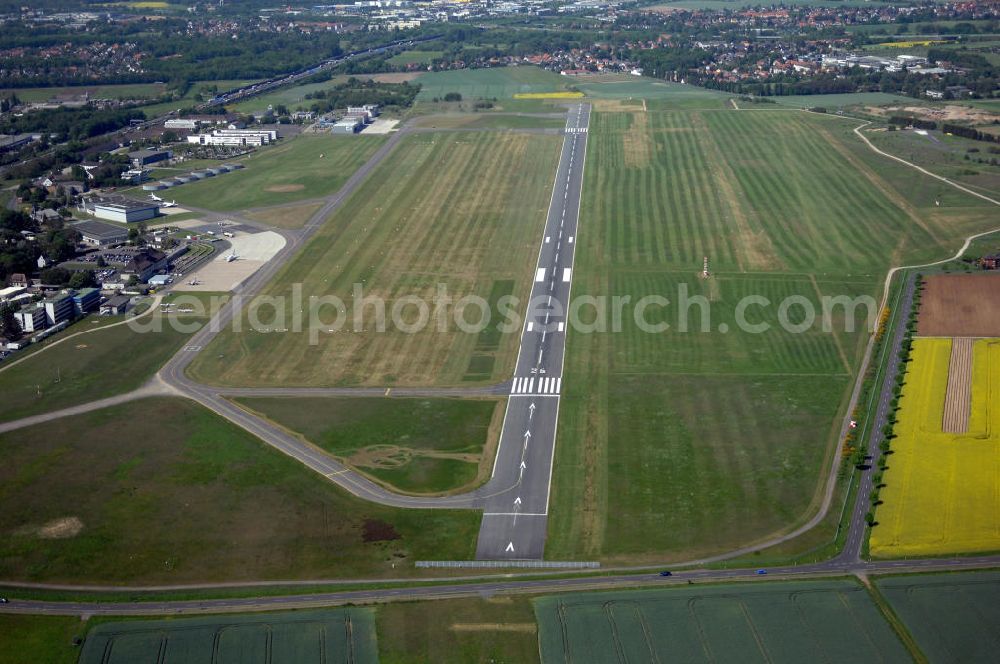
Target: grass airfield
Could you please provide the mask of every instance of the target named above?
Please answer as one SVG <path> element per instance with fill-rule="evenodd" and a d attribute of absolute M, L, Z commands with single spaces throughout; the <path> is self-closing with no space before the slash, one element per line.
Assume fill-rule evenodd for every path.
<path fill-rule="evenodd" d="M 645 110 L 633 99 L 628 106 L 592 115 L 574 295 L 665 295 L 673 304 L 646 319 L 671 326 L 661 333 L 645 333 L 626 315 L 621 332 L 602 335 L 570 331 L 547 554 L 550 558 L 616 561 L 686 559 L 743 546 L 789 530 L 813 514 L 836 446 L 841 422 L 867 337 L 863 315 L 852 333 L 836 318 L 833 334 L 820 330 L 823 296 L 878 297 L 889 266 L 939 258 L 956 250 L 965 234 L 988 227 L 991 211 L 960 192 L 952 194 L 868 151 L 850 130 L 859 123 L 833 116 L 777 109 L 746 111 L 722 108 L 691 110 L 679 102 L 672 111 Z M 697 305 L 689 333 L 679 330 L 680 287 L 709 301 L 710 324 L 702 329 Z M 790 309 L 789 323 L 801 323 L 806 302 L 817 312 L 817 320 L 803 332 L 791 332 L 777 325 L 776 306 L 790 296 L 801 303 Z M 771 307 L 752 307 L 751 323 L 769 323 L 766 333 L 747 332 L 735 324 L 735 306 L 745 296 L 764 297 Z M 713 275 L 707 282 L 697 276 L 707 255 Z"/>
<path fill-rule="evenodd" d="M 336 192 L 357 168 L 361 166 L 378 148 L 384 141 L 384 137 L 362 136 L 335 136 L 325 135 L 301 135 L 264 149 L 243 161 L 244 169 L 221 176 L 190 183 L 170 190 L 169 196 L 182 206 L 187 205 L 223 212 L 266 206 L 277 206 L 330 195 Z"/>
<path fill-rule="evenodd" d="M 480 519 L 478 513 L 447 510 L 395 510 L 357 499 L 251 435 L 190 401 L 159 397 L 135 402 L 127 408 L 97 411 L 0 435 L 0 454 L 7 461 L 0 469 L 0 533 L 0 578 L 61 583 L 166 584 L 272 579 L 371 578 L 414 575 L 414 560 L 472 557 Z"/>
<path fill-rule="evenodd" d="M 298 434 L 374 480 L 404 493 L 442 493 L 468 490 L 488 478 L 503 418 L 504 402 L 495 400 L 426 399 L 404 398 L 382 399 L 362 397 L 358 398 L 243 398 L 236 400 L 239 404 Z"/>
<path fill-rule="evenodd" d="M 474 293 L 494 305 L 505 295 L 526 296 L 549 199 L 561 141 L 559 136 L 500 133 L 424 133 L 408 137 L 263 291 L 267 295 L 291 297 L 293 284 L 302 284 L 303 303 L 311 296 L 337 295 L 347 304 L 350 312 L 341 329 L 321 327 L 316 344 L 310 344 L 306 328 L 301 333 L 223 332 L 200 354 L 190 369 L 192 376 L 206 383 L 233 385 L 316 386 L 379 385 L 462 385 L 504 380 L 511 371 L 516 353 L 517 336 L 467 333 L 448 323 L 446 332 L 439 332 L 436 319 L 422 331 L 411 335 L 388 321 L 384 333 L 377 330 L 374 304 L 351 310 L 354 285 L 359 284 L 365 297 L 383 297 L 388 314 L 404 297 L 419 296 L 432 303 L 442 283 L 454 302 Z M 268 329 L 293 329 L 290 310 Z M 413 307 L 400 315 L 405 324 L 412 323 Z M 368 318 L 354 325 L 354 310 Z M 328 310 L 320 320 L 333 321 L 336 316 Z M 499 310 L 493 305 L 491 316 L 499 323 Z M 478 313 L 471 313 L 467 320 L 476 322 Z M 270 324 L 270 312 L 260 318 Z"/>

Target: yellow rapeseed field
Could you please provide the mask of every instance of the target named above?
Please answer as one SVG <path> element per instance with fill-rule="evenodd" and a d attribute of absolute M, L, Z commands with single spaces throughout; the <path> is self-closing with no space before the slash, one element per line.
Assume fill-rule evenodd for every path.
<path fill-rule="evenodd" d="M 870 541 L 871 555 L 885 557 L 991 551 L 1000 550 L 1000 339 L 976 340 L 973 352 L 971 412 L 968 431 L 963 434 L 942 434 L 941 427 L 952 340 L 944 338 L 914 339 L 912 360 L 900 404 L 899 418 L 881 494 L 883 504 L 878 507 Z"/>
<path fill-rule="evenodd" d="M 516 93 L 514 96 L 515 99 L 574 99 L 583 97 L 585 93 L 569 91 L 558 92 L 552 92 L 522 93 Z"/>
<path fill-rule="evenodd" d="M 947 43 L 942 40 L 918 40 L 916 41 L 909 41 L 887 42 L 880 44 L 880 46 L 899 48 L 912 48 L 918 46 L 930 46 L 936 44 Z"/>

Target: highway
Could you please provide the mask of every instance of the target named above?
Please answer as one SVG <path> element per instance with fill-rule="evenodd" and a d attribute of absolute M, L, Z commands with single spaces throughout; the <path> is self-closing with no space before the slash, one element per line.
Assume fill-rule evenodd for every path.
<path fill-rule="evenodd" d="M 7 604 L 0 604 L 0 613 L 56 615 L 169 615 L 250 612 L 313 608 L 403 600 L 407 601 L 517 594 L 535 594 L 576 591 L 609 590 L 637 587 L 654 588 L 701 583 L 821 578 L 834 576 L 988 569 L 1000 566 L 1000 555 L 980 558 L 958 558 L 888 561 L 874 563 L 833 561 L 808 565 L 771 567 L 762 575 L 754 568 L 722 570 L 704 569 L 675 571 L 671 577 L 661 577 L 656 573 L 515 580 L 502 578 L 480 582 L 380 588 L 363 590 L 303 593 L 294 595 L 217 599 L 201 599 L 166 601 L 137 601 L 117 602 L 22 600 L 11 598 Z"/>
<path fill-rule="evenodd" d="M 476 559 L 541 559 L 544 553 L 552 469 L 559 409 L 567 327 L 566 314 L 571 292 L 572 275 L 590 110 L 590 104 L 576 104 L 570 108 L 560 158 L 522 330 L 517 362 L 504 419 L 493 475 L 484 496 L 484 512 L 477 545 Z"/>

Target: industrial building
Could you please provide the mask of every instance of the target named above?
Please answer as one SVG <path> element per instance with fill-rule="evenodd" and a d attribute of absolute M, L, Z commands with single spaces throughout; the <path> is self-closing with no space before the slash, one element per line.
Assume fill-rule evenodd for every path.
<path fill-rule="evenodd" d="M 129 223 L 151 219 L 159 215 L 159 205 L 154 202 L 141 202 L 122 197 L 92 199 L 86 202 L 89 211 L 98 218 L 113 221 Z"/>
<path fill-rule="evenodd" d="M 195 130 L 198 126 L 198 121 L 193 119 L 175 118 L 165 120 L 164 127 L 166 129 Z"/>
<path fill-rule="evenodd" d="M 363 120 L 357 116 L 349 116 L 338 121 L 331 127 L 331 133 L 336 134 L 352 134 L 360 132 L 364 125 Z"/>
<path fill-rule="evenodd" d="M 0 135 L 0 154 L 10 152 L 14 152 L 19 150 L 35 140 L 35 136 L 31 134 L 19 134 L 17 135 Z"/>
<path fill-rule="evenodd" d="M 126 241 L 128 237 L 128 231 L 124 227 L 97 221 L 82 221 L 72 227 L 81 234 L 83 242 L 91 246 L 103 247 L 122 243 Z"/>
<path fill-rule="evenodd" d="M 260 147 L 271 143 L 277 140 L 279 134 L 274 130 L 232 129 L 216 129 L 209 133 L 192 135 L 187 137 L 187 142 L 192 144 L 228 146 L 243 146 Z"/>
<path fill-rule="evenodd" d="M 129 152 L 128 156 L 134 168 L 139 168 L 146 165 L 162 161 L 169 160 L 172 156 L 172 152 L 168 150 L 161 150 L 144 149 L 133 152 Z"/>

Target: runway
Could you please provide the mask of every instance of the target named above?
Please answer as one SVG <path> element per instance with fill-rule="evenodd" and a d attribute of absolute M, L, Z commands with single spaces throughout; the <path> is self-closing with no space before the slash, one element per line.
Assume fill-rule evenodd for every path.
<path fill-rule="evenodd" d="M 563 144 L 521 336 L 518 356 L 491 481 L 482 493 L 484 512 L 477 545 L 477 559 L 487 560 L 516 559 L 541 559 L 544 553 L 551 480 L 561 390 L 565 388 L 562 375 L 567 327 L 566 314 L 571 294 L 572 276 L 590 111 L 589 103 L 570 107 Z"/>

